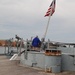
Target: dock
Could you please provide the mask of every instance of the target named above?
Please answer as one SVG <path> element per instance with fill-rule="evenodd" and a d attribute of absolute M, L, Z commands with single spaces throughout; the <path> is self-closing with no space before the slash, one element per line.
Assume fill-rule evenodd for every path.
<path fill-rule="evenodd" d="M 46 73 L 46 72 L 42 70 L 29 67 L 26 67 L 20 64 L 18 60 L 12 61 L 11 61 L 6 57 L 8 56 L 0 55 L 0 75 L 75 75 L 75 72 L 66 72 L 54 74 L 55 73 Z"/>

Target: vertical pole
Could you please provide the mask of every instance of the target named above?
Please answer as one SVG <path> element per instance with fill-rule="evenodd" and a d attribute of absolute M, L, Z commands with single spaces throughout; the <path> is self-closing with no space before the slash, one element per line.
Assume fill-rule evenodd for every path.
<path fill-rule="evenodd" d="M 49 25 L 50 20 L 51 16 L 49 16 L 49 17 L 46 29 L 44 36 L 45 39 L 47 32 Z"/>
<path fill-rule="evenodd" d="M 23 38 L 21 38 L 20 45 L 19 55 L 21 55 L 22 44 L 23 42 Z"/>
<path fill-rule="evenodd" d="M 45 39 L 48 29 L 51 16 L 52 12 L 52 8 L 48 19 L 46 30 L 44 35 L 44 39 Z"/>
<path fill-rule="evenodd" d="M 5 49 L 4 54 L 6 54 L 6 47 L 7 43 L 5 39 Z"/>

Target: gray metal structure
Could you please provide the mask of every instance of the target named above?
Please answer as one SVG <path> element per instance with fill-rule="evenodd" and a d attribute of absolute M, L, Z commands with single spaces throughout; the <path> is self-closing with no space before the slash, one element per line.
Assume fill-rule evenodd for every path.
<path fill-rule="evenodd" d="M 62 54 L 62 58 L 61 56 L 62 60 L 62 63 L 61 61 L 62 67 L 62 69 L 61 67 L 62 71 L 75 71 L 75 48 L 73 47 L 69 47 L 63 48 L 65 47 L 59 47 L 60 50 L 61 48 Z"/>
<path fill-rule="evenodd" d="M 53 73 L 56 73 L 61 72 L 61 55 L 56 56 L 54 55 L 52 56 L 45 56 L 45 71 L 47 71 L 47 70 Z"/>
<path fill-rule="evenodd" d="M 71 43 L 65 43 L 55 42 L 47 41 L 49 42 L 44 42 L 39 50 L 35 50 L 33 51 L 31 47 L 31 42 L 27 44 L 26 42 L 25 46 L 25 50 L 21 55 L 21 56 L 20 60 L 21 64 L 28 65 L 28 66 L 40 68 L 48 72 L 59 73 L 57 72 L 66 71 L 75 71 L 75 46 L 74 48 L 75 44 Z"/>

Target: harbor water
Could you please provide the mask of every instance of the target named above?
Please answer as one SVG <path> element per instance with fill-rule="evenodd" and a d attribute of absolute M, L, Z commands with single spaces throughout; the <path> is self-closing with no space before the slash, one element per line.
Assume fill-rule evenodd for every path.
<path fill-rule="evenodd" d="M 5 48 L 5 47 L 0 46 L 0 54 L 8 54 L 6 53 L 11 52 L 12 49 L 14 52 L 17 52 L 17 48 L 15 47 L 13 47 L 8 50 L 8 47 Z"/>

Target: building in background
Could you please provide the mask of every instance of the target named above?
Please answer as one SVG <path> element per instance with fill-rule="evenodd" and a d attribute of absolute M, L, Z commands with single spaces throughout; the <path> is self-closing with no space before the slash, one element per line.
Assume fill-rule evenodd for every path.
<path fill-rule="evenodd" d="M 7 43 L 6 40 L 0 40 L 0 46 L 3 46 L 8 45 L 8 41 Z M 12 44 L 13 47 L 16 47 L 16 41 L 13 41 Z"/>

